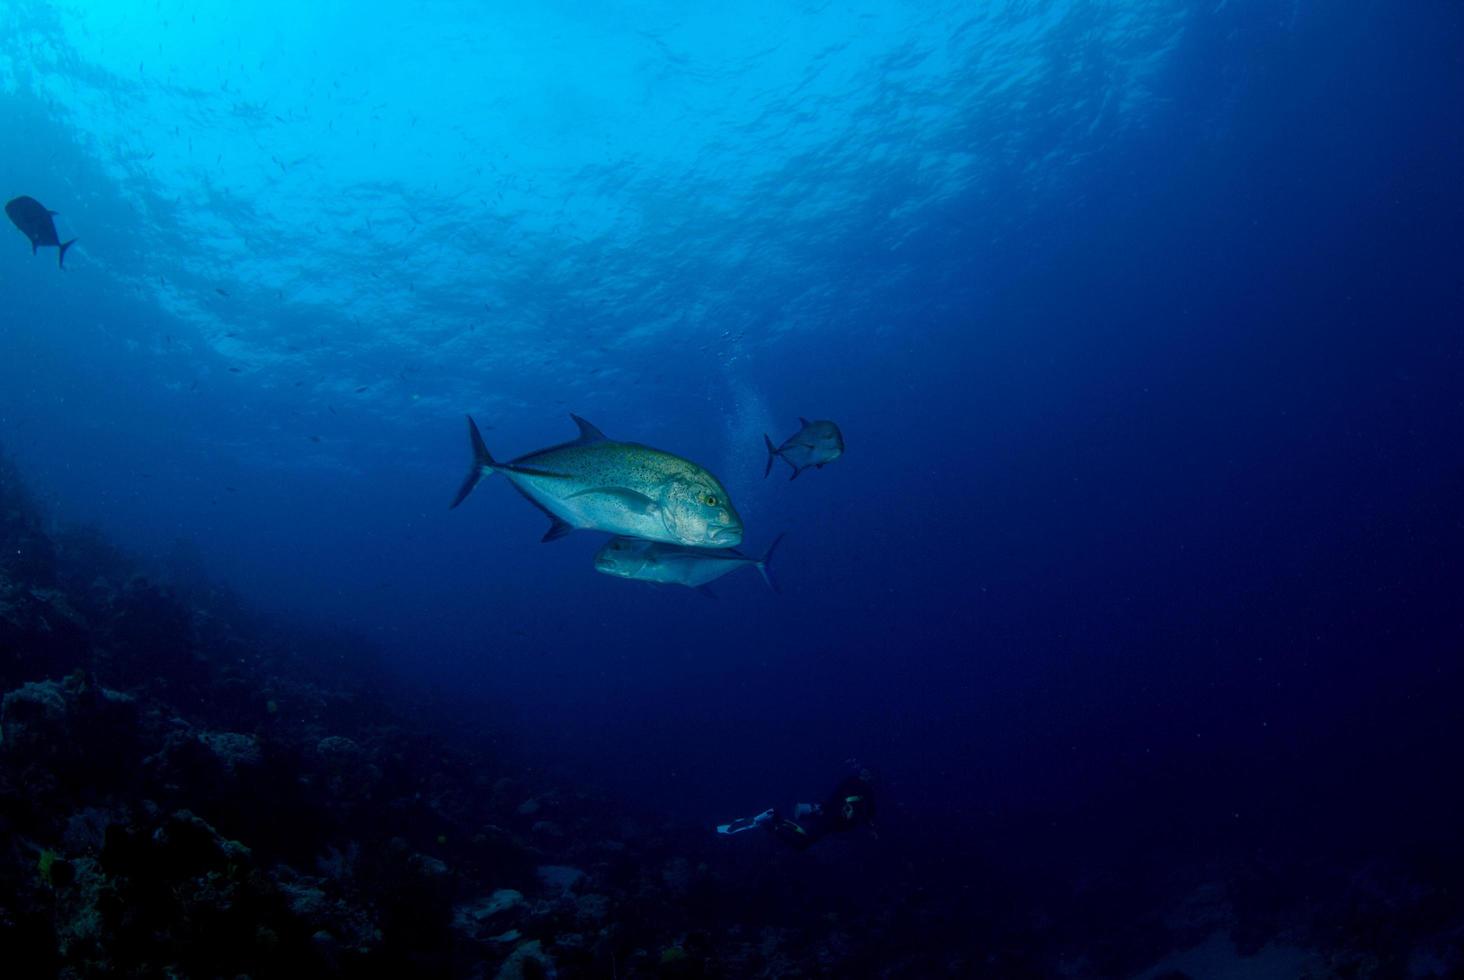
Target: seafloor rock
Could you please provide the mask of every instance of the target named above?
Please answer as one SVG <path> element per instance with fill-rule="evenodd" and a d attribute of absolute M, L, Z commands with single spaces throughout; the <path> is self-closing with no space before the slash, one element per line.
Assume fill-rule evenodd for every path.
<path fill-rule="evenodd" d="M 166 861 L 180 874 L 194 874 L 222 864 L 227 865 L 251 860 L 250 849 L 238 841 L 226 839 L 207 823 L 187 810 L 179 810 L 153 832 L 151 839 L 159 858 Z"/>
<path fill-rule="evenodd" d="M 22 754 L 34 758 L 60 752 L 66 744 L 69 712 L 64 690 L 57 681 L 30 682 L 18 689 L 5 694 L 0 704 L 0 745 L 7 754 Z"/>
<path fill-rule="evenodd" d="M 350 738 L 333 734 L 319 740 L 315 746 L 314 759 L 316 770 L 326 793 L 333 804 L 347 806 L 365 802 L 371 798 L 382 780 L 382 771 L 357 742 Z"/>
<path fill-rule="evenodd" d="M 560 893 L 567 893 L 575 890 L 585 878 L 585 873 L 578 868 L 562 865 L 542 865 L 537 870 L 538 875 L 548 891 Z"/>
<path fill-rule="evenodd" d="M 292 913 L 286 897 L 257 863 L 250 847 L 225 837 L 194 813 L 180 810 L 158 819 L 129 825 L 118 822 L 108 826 L 98 865 L 107 882 L 96 903 L 110 969 L 128 975 L 236 976 L 242 973 L 263 976 L 286 970 L 319 971 L 319 960 L 308 941 L 313 926 Z"/>
<path fill-rule="evenodd" d="M 296 874 L 292 869 L 283 866 L 275 870 L 275 883 L 288 903 L 291 912 L 314 930 L 311 937 L 312 944 L 337 963 L 346 954 L 367 955 L 380 945 L 382 935 L 368 909 L 340 894 L 341 883 L 328 877 L 315 877 Z"/>
<path fill-rule="evenodd" d="M 610 899 L 604 895 L 592 893 L 579 895 L 576 901 L 576 916 L 579 923 L 587 926 L 601 923 L 608 917 L 610 910 Z"/>
<path fill-rule="evenodd" d="M 487 939 L 491 941 L 503 941 L 507 932 L 518 932 L 509 927 L 519 921 L 528 908 L 523 894 L 516 889 L 497 889 L 490 895 L 455 907 L 453 923 L 455 930 L 469 939 Z"/>
<path fill-rule="evenodd" d="M 496 973 L 496 980 L 540 980 L 557 976 L 553 961 L 547 956 L 539 940 L 532 940 L 517 947 Z"/>
<path fill-rule="evenodd" d="M 233 732 L 205 732 L 199 735 L 199 741 L 210 750 L 227 771 L 233 772 L 242 767 L 255 767 L 262 763 L 262 755 L 258 741 L 254 736 Z"/>
<path fill-rule="evenodd" d="M 47 810 L 60 799 L 71 799 L 80 794 L 119 789 L 132 776 L 138 751 L 138 709 L 131 696 L 97 688 L 78 673 L 63 682 L 53 680 L 29 683 L 6 694 L 0 702 L 0 759 L 4 759 L 6 774 L 20 792 L 24 805 L 37 811 Z M 57 821 L 65 816 L 57 809 L 45 815 Z"/>
<path fill-rule="evenodd" d="M 59 590 L 28 587 L 0 576 L 0 687 L 67 673 L 86 664 L 89 645 L 84 621 Z"/>
<path fill-rule="evenodd" d="M 110 682 L 130 690 L 137 688 L 171 692 L 175 697 L 196 700 L 206 691 L 213 669 L 199 650 L 189 609 L 166 590 L 141 577 L 134 577 L 123 588 L 108 611 L 108 657 L 97 669 Z"/>

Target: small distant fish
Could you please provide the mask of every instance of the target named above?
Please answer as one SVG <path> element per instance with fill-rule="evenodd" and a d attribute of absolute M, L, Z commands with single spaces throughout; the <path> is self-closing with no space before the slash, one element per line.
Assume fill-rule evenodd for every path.
<path fill-rule="evenodd" d="M 60 243 L 53 219 L 58 212 L 47 209 L 35 199 L 27 196 L 20 196 L 5 204 L 5 213 L 15 225 L 31 241 L 33 254 L 42 246 L 59 248 L 58 266 L 64 269 L 64 257 L 67 251 L 78 239 Z"/>
<path fill-rule="evenodd" d="M 355 393 L 359 394 L 367 391 L 370 386 L 360 386 L 355 389 Z"/>
<path fill-rule="evenodd" d="M 832 421 L 823 420 L 811 422 L 800 416 L 801 429 L 776 448 L 766 433 L 764 437 L 768 455 L 765 470 L 765 478 L 770 474 L 775 457 L 781 457 L 794 468 L 790 480 L 795 479 L 805 469 L 810 467 L 821 468 L 826 464 L 840 457 L 844 451 L 844 441 L 838 426 Z"/>
<path fill-rule="evenodd" d="M 484 476 L 502 472 L 516 489 L 551 518 L 551 527 L 541 540 L 552 541 L 576 529 L 589 529 L 691 547 L 735 547 L 742 539 L 743 525 L 724 488 L 710 472 L 684 458 L 639 444 L 612 441 L 587 420 L 571 415 L 580 432 L 575 440 L 501 463 L 491 457 L 471 416 L 468 421 L 473 457 L 471 469 L 450 506 L 458 507 Z"/>
<path fill-rule="evenodd" d="M 747 566 L 756 567 L 773 592 L 781 592 L 770 572 L 770 560 L 783 537 L 780 533 L 760 558 L 751 558 L 734 549 L 710 549 L 690 548 L 626 537 L 615 537 L 605 544 L 595 557 L 595 569 L 602 573 L 635 580 L 659 583 L 684 585 L 710 595 L 709 583 L 737 569 Z"/>
<path fill-rule="evenodd" d="M 216 293 L 223 297 L 228 298 L 231 294 L 222 288 L 216 287 Z"/>
<path fill-rule="evenodd" d="M 308 436 L 313 443 L 321 443 L 321 437 L 317 435 Z"/>
<path fill-rule="evenodd" d="M 242 373 L 242 368 L 232 366 L 227 369 L 231 373 Z"/>

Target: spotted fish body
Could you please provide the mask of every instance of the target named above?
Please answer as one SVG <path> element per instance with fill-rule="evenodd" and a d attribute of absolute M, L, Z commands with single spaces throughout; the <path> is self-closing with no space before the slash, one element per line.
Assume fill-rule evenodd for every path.
<path fill-rule="evenodd" d="M 843 455 L 844 445 L 842 434 L 835 422 L 826 420 L 812 421 L 800 417 L 801 429 L 776 448 L 766 433 L 764 437 L 768 455 L 765 470 L 765 478 L 770 474 L 775 458 L 781 457 L 794 469 L 789 480 L 796 479 L 801 472 L 809 467 L 820 468 Z"/>
<path fill-rule="evenodd" d="M 646 582 L 681 585 L 707 592 L 708 584 L 740 568 L 751 566 L 757 569 L 771 588 L 778 590 L 769 570 L 771 558 L 783 536 L 779 534 L 761 558 L 753 558 L 733 549 L 692 548 L 625 537 L 614 537 L 602 547 L 595 559 L 596 570 L 608 575 Z"/>
<path fill-rule="evenodd" d="M 577 440 L 525 455 L 506 464 L 493 461 L 472 419 L 468 419 L 475 463 L 452 505 L 461 504 L 483 476 L 501 472 L 521 494 L 551 518 L 551 526 L 543 540 L 553 540 L 575 529 L 588 529 L 690 547 L 735 547 L 742 539 L 742 524 L 723 485 L 704 468 L 673 454 L 642 445 L 612 441 L 587 421 L 572 415 L 581 432 Z"/>

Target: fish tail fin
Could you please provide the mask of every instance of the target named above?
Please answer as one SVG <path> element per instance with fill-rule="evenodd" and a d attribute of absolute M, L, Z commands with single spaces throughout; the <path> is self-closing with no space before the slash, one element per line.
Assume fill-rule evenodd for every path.
<path fill-rule="evenodd" d="M 771 561 L 775 551 L 785 535 L 786 532 L 779 534 L 768 547 L 762 556 L 755 565 L 769 587 L 776 594 L 781 594 L 781 590 L 771 572 Z"/>
<path fill-rule="evenodd" d="M 64 268 L 64 257 L 67 251 L 78 239 L 73 239 L 60 244 L 58 258 L 58 267 Z"/>
<path fill-rule="evenodd" d="M 765 468 L 765 480 L 770 474 L 774 460 L 779 453 L 765 432 L 764 439 L 768 455 Z"/>
<path fill-rule="evenodd" d="M 470 471 L 461 486 L 449 509 L 455 508 L 462 503 L 472 491 L 483 476 L 491 474 L 497 465 L 488 450 L 473 419 L 469 415 L 467 419 L 473 456 Z"/>

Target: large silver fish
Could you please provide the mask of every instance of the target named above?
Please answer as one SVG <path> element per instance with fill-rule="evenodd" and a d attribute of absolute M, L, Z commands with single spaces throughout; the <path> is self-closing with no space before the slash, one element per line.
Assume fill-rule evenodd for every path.
<path fill-rule="evenodd" d="M 710 549 L 690 548 L 624 537 L 613 538 L 602 547 L 595 557 L 595 570 L 609 575 L 643 581 L 689 586 L 710 595 L 709 583 L 737 569 L 748 566 L 755 567 L 775 593 L 780 591 L 771 575 L 770 564 L 774 552 L 782 538 L 781 533 L 767 549 L 761 558 L 751 558 L 734 549 Z"/>
<path fill-rule="evenodd" d="M 801 429 L 776 448 L 766 433 L 764 437 L 768 455 L 765 470 L 765 478 L 769 475 L 776 457 L 782 457 L 793 469 L 790 480 L 795 479 L 805 469 L 811 467 L 820 468 L 841 456 L 844 450 L 844 441 L 838 426 L 829 420 L 812 421 L 800 417 Z"/>
<path fill-rule="evenodd" d="M 612 441 L 585 419 L 570 415 L 580 429 L 578 439 L 500 464 L 491 457 L 472 418 L 467 418 L 473 453 L 472 467 L 451 506 L 458 506 L 484 476 L 502 472 L 519 492 L 548 515 L 553 523 L 542 540 L 553 540 L 575 529 L 588 529 L 690 547 L 733 548 L 742 541 L 743 525 L 722 484 L 709 471 L 683 458 L 639 444 Z"/>

